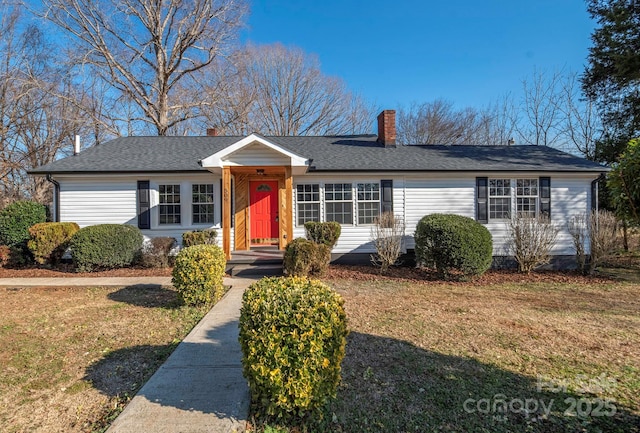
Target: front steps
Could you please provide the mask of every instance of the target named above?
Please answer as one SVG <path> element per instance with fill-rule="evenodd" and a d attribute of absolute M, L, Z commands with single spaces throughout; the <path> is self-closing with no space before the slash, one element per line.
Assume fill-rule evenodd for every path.
<path fill-rule="evenodd" d="M 253 278 L 265 276 L 282 276 L 282 265 L 284 252 L 273 247 L 254 247 L 248 251 L 232 251 L 232 258 L 227 262 L 226 273 L 232 277 L 242 277 Z"/>

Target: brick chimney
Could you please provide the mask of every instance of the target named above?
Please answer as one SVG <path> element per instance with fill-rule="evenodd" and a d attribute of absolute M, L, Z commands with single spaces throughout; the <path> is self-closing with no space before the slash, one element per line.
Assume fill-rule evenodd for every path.
<path fill-rule="evenodd" d="M 207 128 L 206 132 L 207 134 L 207 136 L 216 136 L 218 135 L 218 131 L 217 128 L 213 127 L 215 128 Z"/>
<path fill-rule="evenodd" d="M 379 114 L 377 118 L 378 124 L 378 137 L 377 141 L 386 147 L 396 147 L 396 139 L 395 110 L 384 110 Z"/>

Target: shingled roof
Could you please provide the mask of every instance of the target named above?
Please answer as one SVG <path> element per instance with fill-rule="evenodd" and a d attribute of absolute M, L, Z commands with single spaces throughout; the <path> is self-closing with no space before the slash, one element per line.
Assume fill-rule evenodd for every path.
<path fill-rule="evenodd" d="M 605 172 L 607 168 L 591 161 L 545 146 L 527 146 L 417 145 L 386 147 L 378 143 L 376 135 L 357 135 L 353 136 L 333 136 L 263 137 L 268 141 L 309 160 L 309 172 L 364 171 L 422 171 L 439 172 L 462 171 L 535 171 L 564 172 Z M 102 173 L 206 172 L 198 162 L 244 138 L 235 136 L 169 137 L 121 137 L 87 149 L 77 155 L 68 157 L 32 170 L 31 174 Z"/>

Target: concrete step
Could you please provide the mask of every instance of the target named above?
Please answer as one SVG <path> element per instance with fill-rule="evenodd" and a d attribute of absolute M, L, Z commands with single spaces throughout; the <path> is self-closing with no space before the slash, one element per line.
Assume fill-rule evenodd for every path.
<path fill-rule="evenodd" d="M 258 265 L 250 264 L 227 264 L 226 273 L 232 277 L 247 277 L 252 278 L 264 276 L 282 276 L 282 262 L 275 264 L 262 264 Z"/>

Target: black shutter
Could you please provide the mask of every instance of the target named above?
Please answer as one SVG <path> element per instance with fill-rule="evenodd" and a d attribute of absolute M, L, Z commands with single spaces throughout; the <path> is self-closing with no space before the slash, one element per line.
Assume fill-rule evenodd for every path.
<path fill-rule="evenodd" d="M 150 195 L 149 190 L 150 186 L 150 182 L 148 181 L 138 181 L 137 184 L 138 217 L 138 228 L 143 229 L 150 229 Z"/>
<path fill-rule="evenodd" d="M 393 180 L 381 180 L 381 206 L 382 212 L 393 212 Z"/>
<path fill-rule="evenodd" d="M 477 192 L 476 194 L 477 198 L 476 203 L 477 210 L 476 217 L 477 221 L 481 223 L 488 223 L 488 177 L 476 177 L 476 188 Z"/>
<path fill-rule="evenodd" d="M 595 210 L 597 211 L 599 207 L 598 199 L 599 189 L 599 182 L 600 178 L 597 179 L 591 182 L 591 211 Z"/>
<path fill-rule="evenodd" d="M 550 177 L 539 177 L 539 183 L 540 211 L 540 215 L 544 215 L 550 219 L 551 217 L 551 202 Z"/>

